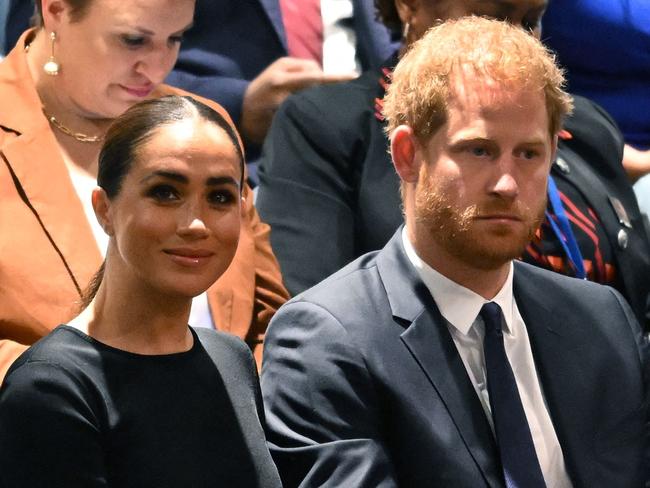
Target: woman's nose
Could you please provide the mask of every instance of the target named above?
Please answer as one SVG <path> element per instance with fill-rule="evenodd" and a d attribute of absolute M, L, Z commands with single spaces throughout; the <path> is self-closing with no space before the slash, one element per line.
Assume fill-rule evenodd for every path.
<path fill-rule="evenodd" d="M 177 49 L 164 46 L 152 49 L 149 53 L 145 54 L 136 64 L 135 69 L 137 73 L 147 78 L 152 84 L 157 85 L 163 82 L 175 64 L 178 52 Z"/>
<path fill-rule="evenodd" d="M 179 236 L 186 238 L 200 239 L 206 237 L 210 234 L 210 230 L 205 220 L 205 217 L 201 211 L 200 205 L 188 205 L 181 213 L 178 225 L 177 232 Z"/>

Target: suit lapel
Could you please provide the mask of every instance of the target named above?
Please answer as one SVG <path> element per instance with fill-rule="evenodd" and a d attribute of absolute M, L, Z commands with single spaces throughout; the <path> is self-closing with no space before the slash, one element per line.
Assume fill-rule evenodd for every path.
<path fill-rule="evenodd" d="M 502 477 L 493 435 L 480 402 L 472 385 L 446 324 L 430 294 L 409 262 L 402 247 L 400 228 L 378 258 L 378 268 L 384 284 L 394 317 L 406 325 L 406 329 L 401 336 L 402 342 L 416 360 L 422 371 L 445 405 L 463 441 L 483 476 L 486 484 L 493 487 L 502 487 Z M 416 392 L 420 395 L 428 395 L 428 392 Z"/>
<path fill-rule="evenodd" d="M 536 287 L 539 283 L 526 267 L 516 263 L 514 278 L 514 291 L 516 302 L 528 332 L 535 364 L 551 419 L 564 455 L 566 467 L 575 486 L 584 485 L 584 477 L 580 470 L 579 458 L 589 452 L 584 443 L 593 436 L 593 419 L 587 414 L 590 410 L 587 399 L 594 397 L 588 390 L 588 386 L 580 379 L 591 376 L 584 369 L 581 350 L 590 331 L 584 329 L 569 309 L 557 305 L 562 303 L 562 297 L 553 296 L 553 289 L 547 289 L 542 293 Z"/>
<path fill-rule="evenodd" d="M 271 23 L 282 46 L 287 52 L 286 34 L 280 7 L 279 0 L 258 0 L 265 13 Z"/>

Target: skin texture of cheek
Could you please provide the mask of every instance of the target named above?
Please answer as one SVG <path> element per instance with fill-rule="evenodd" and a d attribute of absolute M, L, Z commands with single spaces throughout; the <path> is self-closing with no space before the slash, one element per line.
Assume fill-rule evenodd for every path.
<path fill-rule="evenodd" d="M 508 201 L 495 197 L 487 197 L 480 202 L 465 205 L 455 200 L 454 195 L 458 195 L 458 190 L 449 185 L 441 186 L 420 183 L 416 189 L 415 206 L 415 217 L 418 225 L 428 230 L 433 241 L 451 255 L 479 269 L 494 269 L 520 256 L 526 245 L 532 238 L 544 215 L 545 199 L 536 199 L 530 208 L 520 200 Z M 483 215 L 490 215 L 496 213 L 506 213 L 519 218 L 522 222 L 512 225 L 491 225 L 486 227 L 484 222 L 477 218 Z"/>

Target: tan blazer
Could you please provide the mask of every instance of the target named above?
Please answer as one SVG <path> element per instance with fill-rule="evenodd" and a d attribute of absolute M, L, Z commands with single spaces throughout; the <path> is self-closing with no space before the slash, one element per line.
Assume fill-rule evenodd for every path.
<path fill-rule="evenodd" d="M 57 325 L 70 319 L 76 314 L 80 294 L 100 265 L 102 258 L 81 203 L 73 186 L 50 125 L 42 112 L 41 103 L 26 63 L 24 48 L 26 39 L 32 34 L 28 30 L 0 65 L 0 381 L 12 362 L 26 347 L 45 335 Z M 234 260 L 226 272 L 208 291 L 208 302 L 217 328 L 244 338 L 254 350 L 258 363 L 261 358 L 262 343 L 268 322 L 275 311 L 289 297 L 282 283 L 278 265 L 269 243 L 270 228 L 260 220 L 252 202 L 252 190 L 245 186 L 240 242 Z M 186 93 L 164 85 L 155 92 L 154 96 Z M 207 102 L 223 113 L 223 109 L 213 102 Z"/>

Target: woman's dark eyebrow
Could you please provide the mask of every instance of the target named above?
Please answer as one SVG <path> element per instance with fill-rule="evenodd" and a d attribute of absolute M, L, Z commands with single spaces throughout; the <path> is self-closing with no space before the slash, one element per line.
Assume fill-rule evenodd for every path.
<path fill-rule="evenodd" d="M 170 179 L 178 183 L 187 184 L 189 183 L 189 179 L 185 176 L 179 173 L 162 170 L 157 170 L 140 179 L 140 183 L 145 183 L 155 177 L 161 177 L 166 179 Z M 229 176 L 221 176 L 217 177 L 209 177 L 206 181 L 206 186 L 216 186 L 224 184 L 232 185 L 239 188 L 239 181 Z"/>
<path fill-rule="evenodd" d="M 224 176 L 220 177 L 209 177 L 206 182 L 206 185 L 211 186 L 216 186 L 226 184 L 236 186 L 234 187 L 239 188 L 239 181 L 229 176 Z"/>
<path fill-rule="evenodd" d="M 135 26 L 134 28 L 142 34 L 148 36 L 152 36 L 156 33 L 152 31 L 143 27 Z M 174 36 L 183 34 L 193 27 L 194 22 L 193 21 L 188 24 L 188 25 L 176 32 L 172 34 Z"/>
<path fill-rule="evenodd" d="M 149 180 L 155 177 L 160 177 L 173 180 L 177 182 L 186 184 L 189 183 L 189 179 L 185 176 L 181 174 L 173 172 L 161 170 L 157 170 L 149 174 L 141 179 L 139 183 L 144 183 Z"/>

